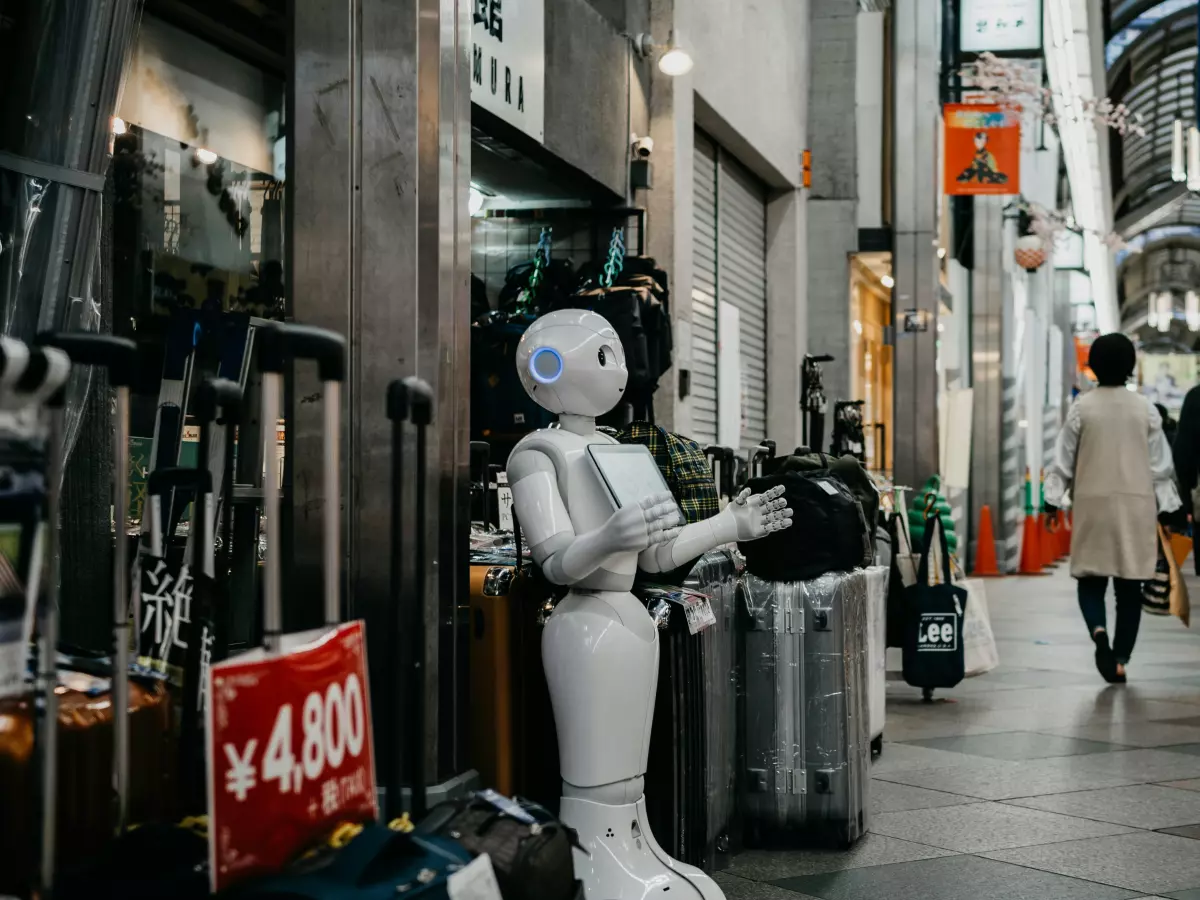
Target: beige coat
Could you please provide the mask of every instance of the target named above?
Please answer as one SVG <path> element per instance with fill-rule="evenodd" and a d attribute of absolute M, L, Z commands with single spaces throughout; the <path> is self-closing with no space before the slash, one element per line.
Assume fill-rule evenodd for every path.
<path fill-rule="evenodd" d="M 1147 398 L 1124 388 L 1099 387 L 1079 397 L 1072 406 L 1058 438 L 1054 459 L 1048 470 L 1045 485 L 1046 502 L 1058 506 L 1066 505 L 1065 495 L 1069 490 L 1074 513 L 1071 549 L 1071 574 L 1075 577 L 1098 575 L 1148 581 L 1154 574 L 1157 557 L 1156 516 L 1158 511 L 1174 511 L 1181 505 L 1175 484 L 1171 450 L 1162 430 L 1161 416 Z"/>

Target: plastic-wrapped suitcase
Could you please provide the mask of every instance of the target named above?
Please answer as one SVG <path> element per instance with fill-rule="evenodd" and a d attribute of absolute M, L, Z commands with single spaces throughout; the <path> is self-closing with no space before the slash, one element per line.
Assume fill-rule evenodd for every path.
<path fill-rule="evenodd" d="M 869 829 L 869 718 L 867 694 L 866 572 L 857 570 L 847 573 L 832 573 L 802 582 L 769 582 L 748 574 L 741 580 L 742 622 L 739 650 L 742 688 L 738 693 L 742 755 L 740 793 L 748 844 L 781 843 L 801 836 L 808 841 L 845 847 L 855 842 Z"/>
<path fill-rule="evenodd" d="M 737 648 L 736 612 L 737 602 L 737 584 L 744 565 L 740 555 L 730 550 L 718 549 L 705 554 L 694 566 L 684 585 L 709 594 L 716 624 L 700 633 L 703 655 L 703 686 L 706 717 L 705 730 L 706 779 L 704 797 L 707 809 L 707 825 L 702 858 L 690 862 L 709 871 L 724 868 L 741 843 L 737 814 L 736 776 L 736 723 L 737 703 L 735 671 Z"/>
<path fill-rule="evenodd" d="M 866 570 L 868 654 L 869 732 L 872 756 L 877 756 L 882 750 L 886 713 L 886 623 L 890 560 L 888 565 L 877 565 Z"/>
<path fill-rule="evenodd" d="M 867 602 L 867 571 L 857 570 L 849 573 L 832 573 L 802 583 L 806 613 L 804 666 L 808 831 L 812 837 L 844 847 L 854 843 L 869 830 L 870 749 Z"/>

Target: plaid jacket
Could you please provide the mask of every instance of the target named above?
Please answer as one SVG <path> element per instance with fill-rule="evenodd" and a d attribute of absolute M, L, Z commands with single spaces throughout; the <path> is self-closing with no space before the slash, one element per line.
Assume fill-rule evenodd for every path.
<path fill-rule="evenodd" d="M 720 510 L 718 498 L 710 464 L 701 447 L 696 442 L 646 422 L 633 422 L 623 430 L 601 429 L 623 444 L 642 444 L 649 449 L 676 500 L 687 523 L 701 521 L 717 514 Z"/>

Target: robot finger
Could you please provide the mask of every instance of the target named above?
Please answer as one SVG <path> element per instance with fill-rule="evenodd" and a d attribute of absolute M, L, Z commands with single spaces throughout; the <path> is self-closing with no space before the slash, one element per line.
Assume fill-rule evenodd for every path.
<path fill-rule="evenodd" d="M 739 505 L 745 505 L 751 493 L 750 487 L 745 488 L 735 497 L 733 502 Z"/>
<path fill-rule="evenodd" d="M 785 489 L 785 485 L 776 485 L 760 495 L 764 502 L 771 501 L 783 496 Z"/>
<path fill-rule="evenodd" d="M 784 508 L 787 506 L 787 502 L 786 498 L 779 497 L 769 502 L 768 508 L 772 510 L 779 510 Z"/>
<path fill-rule="evenodd" d="M 649 495 L 641 500 L 640 504 L 644 510 L 651 511 L 656 507 L 666 504 L 674 504 L 674 498 L 672 494 L 668 492 L 660 492 L 660 493 Z"/>
<path fill-rule="evenodd" d="M 652 507 L 646 510 L 646 520 L 656 522 L 662 525 L 669 525 L 678 522 L 680 514 L 676 502 L 671 498 Z"/>
<path fill-rule="evenodd" d="M 682 531 L 682 527 L 673 527 L 664 529 L 654 543 L 667 543 L 677 538 Z"/>

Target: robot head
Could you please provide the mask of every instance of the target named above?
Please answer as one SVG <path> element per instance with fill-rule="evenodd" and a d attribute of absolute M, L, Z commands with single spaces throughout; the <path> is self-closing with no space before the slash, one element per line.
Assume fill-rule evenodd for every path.
<path fill-rule="evenodd" d="M 618 404 L 623 396 L 628 377 L 624 350 L 616 332 L 606 319 L 593 312 L 582 310 L 560 310 L 546 314 L 535 321 L 522 337 L 517 352 L 516 364 L 521 382 L 529 396 L 542 407 L 555 414 L 570 414 L 595 417 L 606 413 Z"/>

